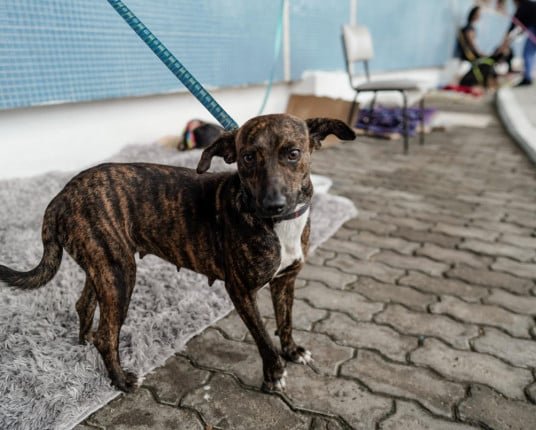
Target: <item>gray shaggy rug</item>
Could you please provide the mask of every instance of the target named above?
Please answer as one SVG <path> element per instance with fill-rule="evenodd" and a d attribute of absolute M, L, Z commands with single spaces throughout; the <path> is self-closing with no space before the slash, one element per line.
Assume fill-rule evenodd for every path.
<path fill-rule="evenodd" d="M 70 428 L 120 393 L 110 385 L 103 363 L 94 347 L 78 345 L 78 320 L 74 305 L 84 284 L 84 274 L 70 257 L 65 254 L 60 270 L 52 282 L 39 290 L 26 292 L 0 287 L 0 429 L 57 429 Z M 155 257 L 149 256 L 138 262 L 137 281 L 126 322 L 121 332 L 120 351 L 123 365 L 141 376 L 164 363 L 168 357 L 181 350 L 189 339 L 229 313 L 232 306 L 220 281 L 210 288 L 205 277 L 186 270 L 176 271 L 175 267 Z M 0 181 L 0 262 L 20 270 L 29 270 L 39 263 L 42 251 L 40 231 L 45 206 L 73 174 L 50 173 L 38 177 Z M 329 238 L 346 220 L 357 215 L 354 205 L 346 198 L 316 193 L 312 210 L 312 248 Z M 128 146 L 111 160 L 116 161 L 144 161 L 195 167 L 201 151 L 182 153 L 157 145 Z M 233 168 L 216 159 L 212 171 Z"/>

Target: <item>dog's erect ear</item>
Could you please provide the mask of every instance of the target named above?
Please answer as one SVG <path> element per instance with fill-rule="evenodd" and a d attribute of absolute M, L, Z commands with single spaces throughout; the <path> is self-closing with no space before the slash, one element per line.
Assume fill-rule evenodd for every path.
<path fill-rule="evenodd" d="M 311 150 L 321 148 L 321 141 L 325 139 L 328 135 L 333 134 L 343 140 L 354 140 L 356 136 L 355 132 L 344 122 L 340 120 L 327 118 L 313 118 L 305 120 L 309 131 L 311 146 Z"/>
<path fill-rule="evenodd" d="M 230 164 L 236 161 L 236 152 L 235 139 L 238 128 L 229 132 L 225 132 L 203 151 L 202 155 L 197 167 L 197 173 L 201 174 L 207 171 L 210 167 L 212 158 L 215 156 L 223 157 L 226 163 Z"/>

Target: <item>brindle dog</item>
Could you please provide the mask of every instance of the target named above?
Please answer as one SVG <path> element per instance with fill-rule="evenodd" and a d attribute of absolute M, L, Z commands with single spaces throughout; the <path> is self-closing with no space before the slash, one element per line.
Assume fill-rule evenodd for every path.
<path fill-rule="evenodd" d="M 54 277 L 61 263 L 64 248 L 86 273 L 85 285 L 76 306 L 80 321 L 79 342 L 92 341 L 100 353 L 114 385 L 126 392 L 136 389 L 137 377 L 121 368 L 118 347 L 120 329 L 125 320 L 136 277 L 135 253 L 155 255 L 177 266 L 187 268 L 206 275 L 211 283 L 217 279 L 222 280 L 236 309 L 253 336 L 263 361 L 264 390 L 284 389 L 284 365 L 264 326 L 256 304 L 256 291 L 269 282 L 283 357 L 288 360 L 304 363 L 310 360 L 310 353 L 295 343 L 292 336 L 292 309 L 295 278 L 302 266 L 309 240 L 309 207 L 313 192 L 310 176 L 311 154 L 325 137 L 332 133 L 342 139 L 355 139 L 355 133 L 341 121 L 322 118 L 304 120 L 280 113 L 252 118 L 239 129 L 225 133 L 203 152 L 196 172 L 186 168 L 141 163 L 121 164 L 103 164 L 89 169 L 74 177 L 47 207 L 42 228 L 43 256 L 38 266 L 29 272 L 18 272 L 0 265 L 0 280 L 15 288 L 34 289 L 46 284 Z M 213 156 L 222 156 L 227 163 L 237 162 L 238 172 L 200 174 L 208 171 Z M 100 319 L 95 334 L 91 329 L 97 302 L 100 308 Z"/>

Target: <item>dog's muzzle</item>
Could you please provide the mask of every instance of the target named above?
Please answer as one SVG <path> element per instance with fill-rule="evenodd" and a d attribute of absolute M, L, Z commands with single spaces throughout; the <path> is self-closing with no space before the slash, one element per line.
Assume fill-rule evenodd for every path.
<path fill-rule="evenodd" d="M 287 199 L 283 194 L 279 193 L 270 193 L 265 196 L 262 201 L 262 209 L 264 213 L 269 216 L 278 215 L 284 212 L 287 205 Z"/>

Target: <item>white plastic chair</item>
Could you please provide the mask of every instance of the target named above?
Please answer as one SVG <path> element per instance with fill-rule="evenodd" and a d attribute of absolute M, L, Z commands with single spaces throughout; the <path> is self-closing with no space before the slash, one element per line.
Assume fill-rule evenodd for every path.
<path fill-rule="evenodd" d="M 357 25 L 344 25 L 342 28 L 342 42 L 346 65 L 351 87 L 355 90 L 355 96 L 351 108 L 348 120 L 350 122 L 353 116 L 357 99 L 360 93 L 365 92 L 373 92 L 374 96 L 370 107 L 372 112 L 376 99 L 377 92 L 397 91 L 402 95 L 403 103 L 403 108 L 402 113 L 403 119 L 404 153 L 407 153 L 409 148 L 409 139 L 407 123 L 407 91 L 421 91 L 419 87 L 415 81 L 406 79 L 386 80 L 371 80 L 370 75 L 368 62 L 373 58 L 374 54 L 372 39 L 370 33 L 366 27 Z M 353 72 L 353 64 L 357 62 L 363 62 L 366 79 L 366 83 L 356 84 Z M 420 123 L 421 127 L 420 136 L 420 144 L 424 144 L 424 97 L 420 97 Z"/>

